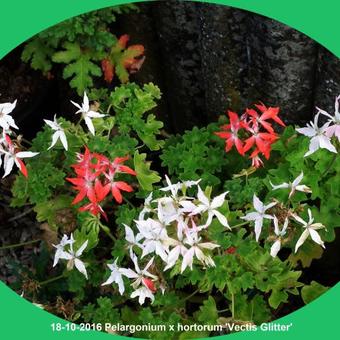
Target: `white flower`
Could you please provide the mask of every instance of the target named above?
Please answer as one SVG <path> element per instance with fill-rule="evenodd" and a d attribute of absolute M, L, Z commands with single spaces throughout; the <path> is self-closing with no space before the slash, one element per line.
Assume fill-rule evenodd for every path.
<path fill-rule="evenodd" d="M 273 202 L 267 205 L 264 205 L 254 193 L 253 198 L 253 205 L 256 211 L 248 213 L 246 216 L 240 218 L 249 221 L 255 221 L 255 229 L 256 241 L 258 241 L 262 229 L 263 223 L 263 219 L 271 219 L 275 218 L 271 215 L 265 213 L 266 211 L 277 204 L 276 202 Z"/>
<path fill-rule="evenodd" d="M 81 113 L 89 130 L 92 134 L 93 135 L 95 135 L 95 129 L 93 124 L 92 121 L 93 118 L 101 118 L 105 116 L 104 114 L 101 114 L 95 111 L 90 110 L 89 100 L 86 93 L 85 91 L 82 105 L 80 106 L 79 104 L 72 101 L 70 102 L 74 105 L 79 109 L 76 113 L 76 114 Z"/>
<path fill-rule="evenodd" d="M 128 243 L 128 247 L 130 252 L 130 256 L 132 257 L 133 251 L 133 247 L 136 246 L 142 249 L 143 248 L 139 241 L 144 237 L 139 233 L 135 236 L 132 229 L 128 226 L 125 224 L 124 223 L 125 231 L 125 238 Z"/>
<path fill-rule="evenodd" d="M 101 286 L 110 284 L 114 282 L 118 285 L 119 291 L 119 292 L 122 296 L 125 290 L 124 282 L 123 281 L 121 269 L 117 266 L 117 262 L 118 258 L 111 264 L 107 264 L 108 267 L 111 271 L 111 273 L 108 279 L 103 283 L 101 284 L 103 285 Z"/>
<path fill-rule="evenodd" d="M 206 196 L 198 184 L 198 192 L 197 197 L 200 203 L 199 203 L 197 207 L 191 214 L 191 215 L 195 215 L 195 214 L 207 212 L 208 213 L 208 217 L 206 223 L 202 226 L 200 226 L 204 228 L 207 227 L 211 224 L 213 216 L 217 217 L 217 218 L 222 225 L 230 229 L 228 222 L 225 216 L 220 213 L 217 209 L 218 208 L 222 206 L 225 200 L 225 197 L 228 192 L 223 193 L 220 195 L 216 197 L 210 202 L 209 198 Z"/>
<path fill-rule="evenodd" d="M 154 296 L 151 290 L 144 286 L 140 286 L 142 287 L 138 288 L 133 292 L 132 293 L 130 297 L 132 298 L 139 297 L 138 301 L 140 305 L 144 304 L 146 298 L 150 298 L 153 303 L 154 301 Z"/>
<path fill-rule="evenodd" d="M 135 254 L 131 254 L 133 255 L 131 258 L 134 263 L 135 269 L 135 271 L 129 268 L 130 269 L 121 268 L 120 272 L 125 276 L 131 279 L 135 279 L 131 286 L 135 289 L 141 285 L 142 283 L 143 285 L 143 279 L 148 277 L 155 280 L 157 279 L 157 277 L 149 272 L 148 273 L 148 269 L 153 263 L 153 258 L 152 257 L 143 270 L 140 269 L 137 258 Z"/>
<path fill-rule="evenodd" d="M 143 249 L 142 258 L 151 253 L 155 253 L 162 258 L 163 262 L 167 260 L 167 253 L 168 249 L 164 242 L 168 237 L 166 230 L 163 225 L 159 222 L 150 218 L 145 221 L 135 221 L 138 229 L 143 239 L 145 239 L 143 243 Z"/>
<path fill-rule="evenodd" d="M 295 214 L 292 215 L 296 221 L 303 225 L 305 229 L 298 240 L 295 247 L 295 253 L 296 253 L 299 247 L 305 242 L 309 235 L 310 235 L 313 241 L 318 244 L 325 248 L 324 243 L 316 230 L 323 229 L 326 227 L 323 224 L 319 223 L 313 223 L 314 221 L 314 217 L 313 219 L 311 211 L 312 210 L 308 209 L 309 222 L 305 222 L 302 218 Z"/>
<path fill-rule="evenodd" d="M 64 234 L 59 244 L 56 245 L 52 244 L 56 249 L 56 251 L 54 259 L 53 267 L 55 267 L 59 261 L 60 258 L 63 258 L 63 255 L 65 251 L 64 248 L 67 245 L 71 245 L 69 244 L 74 243 L 74 239 L 68 239 L 68 236 Z"/>
<path fill-rule="evenodd" d="M 331 137 L 335 135 L 338 139 L 340 143 L 340 115 L 339 108 L 340 94 L 335 100 L 335 109 L 334 116 L 331 116 L 330 114 L 323 110 L 317 107 L 318 110 L 321 114 L 326 116 L 330 118 L 329 121 L 332 125 L 329 126 L 326 130 L 326 136 Z"/>
<path fill-rule="evenodd" d="M 179 258 L 180 254 L 182 257 L 186 254 L 187 250 L 187 249 L 183 243 L 182 237 L 177 240 L 172 238 L 169 238 L 164 242 L 168 245 L 173 247 L 169 253 L 166 261 L 167 263 L 166 267 L 164 268 L 164 272 L 165 271 L 174 266 Z"/>
<path fill-rule="evenodd" d="M 159 221 L 160 221 L 166 225 L 168 225 L 179 218 L 180 214 L 180 212 L 176 206 L 176 203 L 172 197 L 162 197 L 157 200 L 158 204 L 157 212 Z"/>
<path fill-rule="evenodd" d="M 68 150 L 68 144 L 64 130 L 61 126 L 57 121 L 56 118 L 56 114 L 53 121 L 44 119 L 45 123 L 49 126 L 55 131 L 52 136 L 52 142 L 48 150 L 51 149 L 57 142 L 59 138 L 63 146 L 66 151 Z"/>
<path fill-rule="evenodd" d="M 4 154 L 4 169 L 5 171 L 3 177 L 5 177 L 10 174 L 13 168 L 14 164 L 18 167 L 25 177 L 27 177 L 27 170 L 25 165 L 22 159 L 27 158 L 33 157 L 39 154 L 38 152 L 24 151 L 22 151 L 16 152 L 15 147 L 9 137 L 7 139 L 6 137 L 8 151 L 0 148 L 2 153 Z"/>
<path fill-rule="evenodd" d="M 302 182 L 303 176 L 303 172 L 301 172 L 299 176 L 291 183 L 290 182 L 288 183 L 285 182 L 279 185 L 275 185 L 270 182 L 271 186 L 272 186 L 272 190 L 283 189 L 290 189 L 289 198 L 297 191 L 308 193 L 310 193 L 312 192 L 310 188 L 308 186 L 304 185 L 300 185 L 301 180 Z"/>
<path fill-rule="evenodd" d="M 12 103 L 1 103 L 0 106 L 0 126 L 4 129 L 2 130 L 7 130 L 11 127 L 17 129 L 18 129 L 17 125 L 15 123 L 14 119 L 9 115 L 14 109 L 16 105 L 17 101 L 16 100 Z"/>
<path fill-rule="evenodd" d="M 73 245 L 74 241 L 72 233 L 70 239 L 72 241 L 70 244 L 69 248 L 71 248 L 67 251 L 65 251 L 60 255 L 60 259 L 63 259 L 68 260 L 67 267 L 68 270 L 72 270 L 75 265 L 76 269 L 86 277 L 86 279 L 88 278 L 86 269 L 84 263 L 78 258 L 80 257 L 87 246 L 88 242 L 88 240 L 85 241 L 80 248 L 76 251 L 73 250 Z"/>
<path fill-rule="evenodd" d="M 193 232 L 187 233 L 184 243 L 189 245 L 190 247 L 185 253 L 183 257 L 181 268 L 181 273 L 183 273 L 187 266 L 192 270 L 194 255 L 202 263 L 208 266 L 215 266 L 214 262 L 210 256 L 204 254 L 203 250 L 205 249 L 212 250 L 220 246 L 209 242 L 204 242 L 200 243 L 201 239 L 196 231 L 191 231 Z"/>
<path fill-rule="evenodd" d="M 141 220 L 143 220 L 146 214 L 153 211 L 152 206 L 151 208 L 152 197 L 153 193 L 151 192 L 146 198 L 144 202 L 143 208 L 139 215 L 138 219 Z"/>
<path fill-rule="evenodd" d="M 202 180 L 200 179 L 196 181 L 190 181 L 178 182 L 174 184 L 172 184 L 168 176 L 166 174 L 165 176 L 166 181 L 168 185 L 169 186 L 159 189 L 162 191 L 171 191 L 172 196 L 175 198 L 177 198 L 178 191 L 181 190 L 183 191 L 184 190 L 190 187 L 197 185 Z"/>
<path fill-rule="evenodd" d="M 326 134 L 326 132 L 329 126 L 330 122 L 328 122 L 321 127 L 318 127 L 318 120 L 320 112 L 315 115 L 314 122 L 311 121 L 306 127 L 302 128 L 297 128 L 296 131 L 310 138 L 311 138 L 309 146 L 309 151 L 303 156 L 306 157 L 312 154 L 320 148 L 326 149 L 333 153 L 337 153 L 336 148 L 331 144 L 330 139 Z"/>
<path fill-rule="evenodd" d="M 284 224 L 281 230 L 279 229 L 278 220 L 276 216 L 274 216 L 274 231 L 277 237 L 276 241 L 273 244 L 271 248 L 270 254 L 272 257 L 276 257 L 277 255 L 277 254 L 281 248 L 281 238 L 286 234 L 286 230 L 288 226 L 288 219 L 286 218 L 284 222 Z"/>

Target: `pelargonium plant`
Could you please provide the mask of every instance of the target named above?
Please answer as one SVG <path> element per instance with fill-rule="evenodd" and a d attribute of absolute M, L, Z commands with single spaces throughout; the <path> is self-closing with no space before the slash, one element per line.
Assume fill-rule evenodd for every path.
<path fill-rule="evenodd" d="M 318 108 L 313 122 L 302 128 L 286 127 L 279 116 L 279 107 L 268 107 L 261 103 L 239 115 L 232 111 L 218 121 L 200 129 L 195 127 L 181 135 L 171 136 L 163 131 L 163 124 L 151 112 L 162 94 L 154 84 L 138 85 L 131 83 L 116 88 L 111 92 L 103 89 L 84 94 L 82 104 L 75 103 L 75 123 L 57 116 L 46 120 L 42 130 L 31 142 L 22 139 L 11 113 L 17 102 L 0 104 L 2 136 L 0 143 L 0 160 L 7 177 L 17 165 L 21 173 L 14 176 L 12 207 L 32 206 L 38 221 L 44 224 L 37 269 L 19 268 L 14 288 L 42 307 L 71 321 L 116 324 L 152 324 L 219 325 L 222 333 L 226 331 L 225 324 L 231 322 L 254 324 L 270 321 L 278 317 L 283 306 L 293 311 L 292 295 L 298 296 L 300 303 L 307 303 L 329 288 L 313 280 L 305 279 L 304 270 L 316 259 L 320 258 L 328 242 L 335 240 L 334 228 L 340 225 L 339 210 L 339 96 L 336 100 L 334 116 Z M 180 331 L 155 332 L 141 329 L 134 336 L 158 339 L 177 339 Z M 213 333 L 207 329 L 191 335 L 203 337 Z M 329 119 L 324 125 L 319 125 L 320 114 Z M 129 335 L 128 329 L 119 333 Z"/>

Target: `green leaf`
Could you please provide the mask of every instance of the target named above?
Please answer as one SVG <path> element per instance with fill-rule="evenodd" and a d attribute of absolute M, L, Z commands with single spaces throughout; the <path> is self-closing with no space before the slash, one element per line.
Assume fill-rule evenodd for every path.
<path fill-rule="evenodd" d="M 35 70 L 40 70 L 45 74 L 52 69 L 51 57 L 54 53 L 54 49 L 44 43 L 44 41 L 38 38 L 34 38 L 34 39 L 27 43 L 24 48 L 22 53 L 21 58 L 24 62 L 30 62 L 31 67 Z"/>
<path fill-rule="evenodd" d="M 299 249 L 297 253 L 293 253 L 289 256 L 288 260 L 295 268 L 298 264 L 298 262 L 300 262 L 303 268 L 309 267 L 314 259 L 320 259 L 323 253 L 323 249 L 317 244 L 309 240 L 307 240 Z"/>
<path fill-rule="evenodd" d="M 74 43 L 66 42 L 63 46 L 65 50 L 63 51 L 57 52 L 53 55 L 52 60 L 57 63 L 66 63 L 67 65 L 64 69 L 63 73 L 63 77 L 66 79 L 71 78 L 70 85 L 71 87 L 76 89 L 79 95 L 83 95 L 84 91 L 88 88 L 93 86 L 92 76 L 101 76 L 102 73 L 100 68 L 95 64 L 94 64 L 92 60 L 96 60 L 97 56 L 92 52 L 81 48 L 78 43 Z"/>
<path fill-rule="evenodd" d="M 145 161 L 146 157 L 146 154 L 141 154 L 140 155 L 138 151 L 135 151 L 134 156 L 134 167 L 137 174 L 137 179 L 139 183 L 144 190 L 151 191 L 153 190 L 153 184 L 158 182 L 162 179 L 161 178 L 156 171 L 150 170 L 151 162 L 149 162 Z"/>
<path fill-rule="evenodd" d="M 218 311 L 217 313 L 216 303 L 213 297 L 209 295 L 209 298 L 203 302 L 203 304 L 200 308 L 199 312 L 197 312 L 197 318 L 202 324 L 211 325 L 215 325 L 218 317 Z"/>
<path fill-rule="evenodd" d="M 320 296 L 324 293 L 330 288 L 325 286 L 324 286 L 319 283 L 315 281 L 312 281 L 310 285 L 305 285 L 301 290 L 301 295 L 303 300 L 306 305 Z"/>
<path fill-rule="evenodd" d="M 53 229 L 58 230 L 58 218 L 60 211 L 66 208 L 71 208 L 72 197 L 64 195 L 61 195 L 51 200 L 47 200 L 43 202 L 37 203 L 33 210 L 37 213 L 36 217 L 38 222 L 43 222 L 47 221 L 48 225 Z"/>

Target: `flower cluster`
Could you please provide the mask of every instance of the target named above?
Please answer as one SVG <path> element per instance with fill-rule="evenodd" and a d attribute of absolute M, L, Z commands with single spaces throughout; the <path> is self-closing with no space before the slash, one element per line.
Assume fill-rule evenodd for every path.
<path fill-rule="evenodd" d="M 306 125 L 308 126 L 301 128 L 297 128 L 296 131 L 310 138 L 309 150 L 305 153 L 304 158 L 312 154 L 319 149 L 326 149 L 333 153 L 337 153 L 337 149 L 332 143 L 332 138 L 335 137 L 340 143 L 340 117 L 339 106 L 340 94 L 335 100 L 335 109 L 334 116 L 332 116 L 324 110 L 317 108 L 318 112 L 314 118 L 315 119 Z M 319 118 L 320 114 L 321 114 L 329 118 L 327 122 L 320 127 L 319 124 Z"/>
<path fill-rule="evenodd" d="M 11 128 L 18 129 L 18 128 L 12 116 L 10 115 L 16 106 L 16 100 L 12 103 L 0 103 L 0 126 L 2 130 L 0 138 L 0 168 L 3 164 L 4 173 L 3 178 L 10 174 L 15 164 L 26 178 L 28 175 L 27 170 L 25 164 L 22 159 L 26 158 L 33 157 L 38 154 L 37 152 L 25 151 L 20 151 L 20 147 L 19 143 L 13 141 L 10 136 L 15 134 Z"/>
<path fill-rule="evenodd" d="M 87 273 L 84 262 L 80 258 L 80 257 L 86 248 L 88 244 L 88 239 L 80 246 L 78 250 L 74 251 L 73 246 L 75 242 L 74 238 L 72 233 L 69 239 L 67 235 L 64 235 L 58 245 L 53 245 L 56 249 L 53 266 L 54 267 L 57 265 L 60 259 L 68 260 L 67 265 L 67 270 L 72 270 L 74 267 L 88 279 Z M 65 249 L 68 248 L 68 250 Z"/>
<path fill-rule="evenodd" d="M 207 231 L 214 219 L 228 230 L 230 229 L 227 219 L 222 212 L 227 191 L 211 199 L 209 186 L 204 192 L 199 185 L 200 180 L 171 183 L 170 179 L 166 176 L 167 185 L 159 190 L 156 195 L 161 197 L 153 199 L 154 192 L 147 197 L 135 223 L 135 230 L 125 224 L 125 238 L 130 259 L 133 264 L 134 269 L 120 267 L 117 258 L 111 263 L 107 264 L 111 274 L 102 285 L 117 284 L 119 293 L 123 295 L 125 291 L 124 277 L 132 280 L 131 286 L 133 289 L 130 298 L 138 297 L 139 304 L 143 304 L 147 298 L 154 302 L 154 294 L 159 288 L 164 294 L 166 287 L 162 273 L 172 268 L 176 274 L 182 273 L 188 268 L 192 270 L 194 264 L 200 264 L 204 267 L 214 267 L 213 250 L 221 246 L 210 241 Z M 324 243 L 316 230 L 326 228 L 320 223 L 315 223 L 309 208 L 308 211 L 309 221 L 305 221 L 292 210 L 286 209 L 286 216 L 277 217 L 272 209 L 279 203 L 278 201 L 265 204 L 254 194 L 253 199 L 253 206 L 255 211 L 250 212 L 241 218 L 249 222 L 254 222 L 256 239 L 258 242 L 265 219 L 273 221 L 273 242 L 270 252 L 272 258 L 276 256 L 285 242 L 288 230 L 293 231 L 289 221 L 294 221 L 301 225 L 304 229 L 297 241 L 295 247 L 295 253 L 309 236 L 316 243 L 324 247 Z M 79 258 L 87 245 L 87 241 L 76 251 L 72 250 L 74 241 L 72 234 L 69 239 L 65 234 L 60 243 L 54 246 L 56 250 L 53 267 L 57 264 L 60 259 L 68 260 L 67 269 L 75 268 L 87 277 L 85 265 Z M 100 155 L 92 154 L 86 149 L 85 155 L 80 156 L 76 171 L 83 169 L 82 175 L 88 166 L 83 164 L 84 160 L 92 164 L 90 173 L 95 174 L 91 189 L 78 194 L 82 197 L 97 196 L 95 183 L 97 174 L 92 168 L 98 169 L 105 165 Z M 300 183 L 303 179 L 303 172 L 291 183 L 284 183 L 277 185 L 271 184 L 273 190 L 289 189 L 289 199 L 298 191 L 310 193 L 310 188 Z M 116 162 L 116 168 L 121 171 L 133 174 L 132 170 Z M 234 254 L 235 247 L 229 247 L 225 253 Z M 145 262 L 144 270 L 140 266 L 140 262 Z M 94 164 L 88 159 L 95 160 Z M 106 187 L 101 183 L 100 188 Z M 190 197 L 188 192 L 193 193 Z"/>
<path fill-rule="evenodd" d="M 273 257 L 275 257 L 281 248 L 282 242 L 289 226 L 289 219 L 291 217 L 305 228 L 303 232 L 297 241 L 295 247 L 295 253 L 306 240 L 309 235 L 314 242 L 324 247 L 324 243 L 316 230 L 321 229 L 325 229 L 325 226 L 320 223 L 315 223 L 310 209 L 308 211 L 309 221 L 305 222 L 300 216 L 288 209 L 281 228 L 279 226 L 279 220 L 275 214 L 268 213 L 268 211 L 279 203 L 277 202 L 272 202 L 266 205 L 254 194 L 253 199 L 253 206 L 255 211 L 249 213 L 245 216 L 241 218 L 247 221 L 254 221 L 256 241 L 258 241 L 262 230 L 264 219 L 273 220 L 274 227 L 275 241 L 272 246 L 270 252 Z M 298 191 L 308 193 L 312 192 L 308 186 L 299 184 L 303 178 L 303 171 L 292 183 L 284 183 L 277 185 L 270 183 L 272 187 L 272 190 L 285 189 L 289 189 L 289 199 Z"/>
<path fill-rule="evenodd" d="M 249 151 L 251 151 L 250 156 L 252 160 L 252 166 L 257 168 L 263 165 L 263 162 L 259 155 L 262 155 L 268 160 L 270 156 L 271 146 L 278 138 L 272 125 L 273 122 L 277 123 L 282 126 L 285 126 L 282 120 L 278 117 L 279 109 L 278 107 L 266 107 L 263 103 L 254 105 L 259 110 L 251 109 L 247 109 L 240 117 L 234 112 L 228 110 L 229 124 L 221 126 L 222 131 L 215 133 L 220 137 L 226 140 L 226 145 L 225 149 L 228 153 L 234 145 L 240 155 L 244 156 Z"/>
<path fill-rule="evenodd" d="M 121 158 L 117 157 L 112 161 L 103 155 L 98 153 L 92 153 L 86 146 L 84 154 L 78 154 L 78 160 L 76 164 L 72 165 L 77 177 L 73 178 L 67 178 L 67 181 L 71 182 L 78 193 L 72 203 L 76 204 L 87 198 L 89 202 L 78 209 L 81 211 L 88 211 L 95 215 L 100 214 L 107 218 L 106 214 L 100 204 L 107 196 L 110 192 L 118 204 L 122 203 L 123 199 L 121 191 L 132 192 L 133 188 L 125 182 L 116 179 L 117 175 L 123 173 L 135 176 L 136 172 L 124 164 L 128 157 Z"/>

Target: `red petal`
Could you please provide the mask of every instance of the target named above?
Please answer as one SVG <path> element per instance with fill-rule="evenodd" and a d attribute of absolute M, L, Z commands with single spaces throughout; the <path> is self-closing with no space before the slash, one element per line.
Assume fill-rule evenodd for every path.
<path fill-rule="evenodd" d="M 127 192 L 132 192 L 133 190 L 133 188 L 128 184 L 122 181 L 119 181 L 114 183 L 119 189 Z"/>
<path fill-rule="evenodd" d="M 232 138 L 231 137 L 227 139 L 226 142 L 225 151 L 228 152 L 229 152 L 234 144 L 234 142 Z"/>
<path fill-rule="evenodd" d="M 27 179 L 28 175 L 27 169 L 24 163 L 21 159 L 17 158 L 16 159 L 18 162 L 20 166 L 20 170 L 25 177 L 26 177 Z"/>
<path fill-rule="evenodd" d="M 127 34 L 122 35 L 119 39 L 118 42 L 118 43 L 121 47 L 122 48 L 126 48 L 127 43 L 129 39 L 129 35 Z"/>
<path fill-rule="evenodd" d="M 145 278 L 142 278 L 142 281 L 145 286 L 153 293 L 155 293 L 157 289 L 156 288 L 154 283 L 151 279 L 147 278 L 143 277 Z"/>
<path fill-rule="evenodd" d="M 114 185 L 112 185 L 111 190 L 111 192 L 113 196 L 117 202 L 117 203 L 121 204 L 123 199 L 123 198 L 118 188 Z"/>
<path fill-rule="evenodd" d="M 236 148 L 240 155 L 244 156 L 244 152 L 245 153 L 243 148 L 242 141 L 238 138 L 235 139 L 235 144 Z"/>
<path fill-rule="evenodd" d="M 119 167 L 119 171 L 121 172 L 128 173 L 128 174 L 136 176 L 137 174 L 134 170 L 129 167 L 124 165 L 120 165 Z"/>
<path fill-rule="evenodd" d="M 110 183 L 107 184 L 103 186 L 100 180 L 96 180 L 95 183 L 94 190 L 95 188 L 95 193 L 98 202 L 102 201 L 107 196 L 110 191 L 111 187 Z"/>
<path fill-rule="evenodd" d="M 255 141 L 255 137 L 253 136 L 249 137 L 245 142 L 245 145 L 243 147 L 243 151 L 246 152 L 253 146 Z"/>
<path fill-rule="evenodd" d="M 83 187 L 72 202 L 72 204 L 76 204 L 83 200 L 85 198 L 86 194 L 86 191 Z"/>

